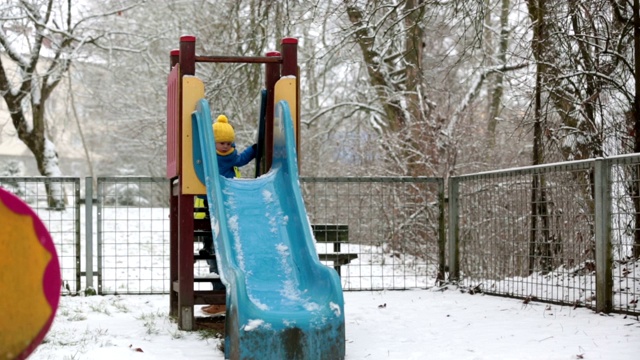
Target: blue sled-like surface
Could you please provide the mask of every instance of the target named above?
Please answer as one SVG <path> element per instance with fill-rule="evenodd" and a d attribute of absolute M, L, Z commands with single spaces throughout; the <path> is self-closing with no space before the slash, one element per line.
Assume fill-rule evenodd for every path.
<path fill-rule="evenodd" d="M 209 106 L 206 100 L 200 100 L 193 116 L 195 135 L 202 146 L 203 165 L 216 254 L 221 278 L 227 289 L 227 306 L 225 352 L 227 359 L 343 359 L 345 355 L 344 301 L 339 276 L 335 271 L 319 262 L 300 189 L 292 121 L 287 103 L 283 100 L 276 105 L 274 124 L 274 143 L 272 167 L 268 173 L 256 179 L 227 179 L 219 175 Z"/>

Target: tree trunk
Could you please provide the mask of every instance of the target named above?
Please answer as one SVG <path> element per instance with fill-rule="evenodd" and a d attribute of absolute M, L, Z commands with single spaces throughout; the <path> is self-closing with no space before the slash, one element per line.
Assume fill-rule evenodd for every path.
<path fill-rule="evenodd" d="M 9 106 L 13 123 L 18 133 L 18 137 L 22 140 L 32 153 L 34 155 L 39 173 L 43 176 L 48 177 L 57 177 L 61 176 L 58 160 L 58 155 L 56 151 L 55 146 L 45 135 L 44 116 L 44 112 L 40 110 L 40 106 L 32 105 L 34 110 L 32 111 L 34 127 L 29 131 L 26 119 L 24 113 L 16 104 L 11 104 L 14 106 Z M 64 210 L 65 206 L 63 187 L 61 183 L 53 182 L 46 182 L 45 185 L 47 196 L 47 204 L 49 209 Z"/>
<path fill-rule="evenodd" d="M 543 164 L 544 160 L 543 148 L 543 128 L 542 97 L 545 86 L 546 65 L 544 59 L 546 51 L 544 42 L 546 38 L 545 15 L 547 10 L 545 0 L 530 0 L 528 3 L 530 16 L 534 25 L 532 43 L 533 54 L 537 62 L 534 105 L 534 132 L 532 161 L 533 165 Z M 551 262 L 548 216 L 548 211 L 545 187 L 546 183 L 544 174 L 534 174 L 532 179 L 531 208 L 531 221 L 529 259 L 529 275 L 536 270 L 536 260 L 540 257 L 544 272 L 550 270 Z"/>
<path fill-rule="evenodd" d="M 361 50 L 363 62 L 366 67 L 369 82 L 385 115 L 384 120 L 387 124 L 386 133 L 399 142 L 399 152 L 393 156 L 404 160 L 406 175 L 415 176 L 434 175 L 434 170 L 439 162 L 437 142 L 437 131 L 433 129 L 430 120 L 429 106 L 424 97 L 425 92 L 422 65 L 424 53 L 424 30 L 422 23 L 426 8 L 424 0 L 409 0 L 403 3 L 403 8 L 395 10 L 389 17 L 396 16 L 404 21 L 398 23 L 396 32 L 386 29 L 382 32 L 370 19 L 376 16 L 352 2 L 345 1 L 348 17 L 354 28 L 352 35 Z M 392 152 L 392 146 L 384 150 Z M 398 74 L 405 75 L 398 80 Z M 383 34 L 390 34 L 386 38 Z M 387 46 L 392 43 L 396 46 Z"/>
<path fill-rule="evenodd" d="M 491 97 L 491 101 L 489 109 L 487 142 L 489 148 L 495 147 L 497 121 L 502 109 L 502 101 L 504 90 L 504 77 L 503 72 L 496 72 L 493 84 L 493 91 Z M 509 20 L 510 0 L 502 0 L 501 7 L 499 48 L 497 56 L 497 63 L 505 67 L 506 63 L 506 54 L 509 42 L 509 33 L 508 29 L 509 25 Z"/>
<path fill-rule="evenodd" d="M 633 111 L 634 133 L 634 153 L 640 153 L 640 12 L 640 0 L 634 0 L 633 5 L 633 11 L 634 15 L 633 19 L 634 27 L 634 55 L 635 61 L 634 65 L 635 69 L 635 91 Z M 634 241 L 632 254 L 635 259 L 640 258 L 640 169 L 640 165 L 635 165 L 634 168 L 632 181 L 634 185 L 633 187 L 632 196 L 635 209 L 635 218 Z"/>

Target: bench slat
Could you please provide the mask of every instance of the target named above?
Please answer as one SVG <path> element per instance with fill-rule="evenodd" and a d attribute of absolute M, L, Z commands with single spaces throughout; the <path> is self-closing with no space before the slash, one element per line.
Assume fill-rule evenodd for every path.
<path fill-rule="evenodd" d="M 358 254 L 354 253 L 342 253 L 340 244 L 349 242 L 349 234 L 348 225 L 344 224 L 311 224 L 314 237 L 317 243 L 333 243 L 333 253 L 320 253 L 318 258 L 322 261 L 329 261 L 333 262 L 333 268 L 341 275 L 340 267 L 349 264 L 352 260 L 357 259 Z M 210 223 L 208 219 L 199 219 L 194 221 L 194 240 L 205 240 L 201 238 L 211 236 Z M 216 255 L 206 256 L 200 255 L 196 253 L 193 260 L 199 260 L 214 259 Z M 211 278 L 199 279 L 194 279 L 195 282 L 204 282 L 211 281 Z"/>
<path fill-rule="evenodd" d="M 344 265 L 349 263 L 353 260 L 358 258 L 358 254 L 352 253 L 319 253 L 319 257 L 321 261 L 331 261 L 335 263 L 333 264 L 340 265 Z"/>

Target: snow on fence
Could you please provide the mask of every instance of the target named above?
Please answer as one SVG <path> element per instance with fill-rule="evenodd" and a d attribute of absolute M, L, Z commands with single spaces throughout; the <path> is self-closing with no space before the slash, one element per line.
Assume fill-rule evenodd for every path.
<path fill-rule="evenodd" d="M 638 257 L 640 250 L 640 230 L 636 224 L 640 211 L 638 188 L 640 184 L 640 155 L 588 160 L 534 166 L 458 176 L 449 179 L 449 217 L 448 238 L 450 242 L 449 266 L 451 270 L 451 277 L 464 287 L 486 293 L 569 305 L 593 307 L 599 311 L 612 311 L 638 313 L 637 301 L 640 296 L 640 271 Z"/>
<path fill-rule="evenodd" d="M 599 310 L 639 314 L 637 303 L 640 293 L 640 271 L 637 253 L 640 240 L 639 213 L 640 155 L 570 162 L 450 177 L 445 200 L 445 180 L 437 178 L 380 177 L 348 178 L 301 178 L 301 184 L 310 223 L 348 230 L 348 236 L 339 236 L 339 248 L 326 241 L 318 241 L 317 251 L 329 267 L 339 266 L 344 290 L 395 290 L 433 287 L 452 281 L 468 291 L 578 306 L 592 306 Z M 163 178 L 139 177 L 98 177 L 95 189 L 91 179 L 69 178 L 0 178 L 0 185 L 26 199 L 48 226 L 58 247 L 66 294 L 76 294 L 91 288 L 102 294 L 152 294 L 169 292 L 169 236 L 168 181 Z M 65 190 L 66 208 L 57 210 L 47 206 L 46 183 L 61 183 Z M 196 275 L 205 276 L 209 270 L 205 262 L 197 262 Z M 329 260 L 343 258 L 350 262 L 337 265 Z M 194 242 L 194 253 L 200 249 L 202 243 Z M 335 256 L 336 249 L 348 256 Z M 94 211 L 84 212 L 89 205 Z"/>

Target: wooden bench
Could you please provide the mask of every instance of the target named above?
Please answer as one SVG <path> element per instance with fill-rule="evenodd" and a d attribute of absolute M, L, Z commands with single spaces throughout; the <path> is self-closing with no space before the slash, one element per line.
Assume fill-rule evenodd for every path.
<path fill-rule="evenodd" d="M 329 252 L 319 253 L 319 259 L 322 261 L 331 261 L 334 268 L 341 277 L 341 266 L 349 264 L 353 260 L 357 258 L 359 254 L 353 253 L 345 253 L 341 252 L 341 243 L 349 243 L 349 238 L 348 225 L 344 224 L 312 224 L 312 230 L 317 243 L 322 243 L 333 244 L 333 252 Z"/>
<path fill-rule="evenodd" d="M 348 225 L 344 224 L 312 224 L 312 231 L 317 243 L 322 243 L 333 244 L 332 248 L 332 252 L 322 252 L 318 253 L 320 261 L 333 262 L 333 267 L 341 276 L 341 267 L 348 264 L 353 260 L 357 258 L 359 254 L 353 253 L 345 253 L 341 251 L 341 244 L 349 242 L 349 236 Z M 210 224 L 208 220 L 198 219 L 194 221 L 194 240 L 200 237 L 211 236 Z M 215 255 L 204 256 L 194 252 L 194 260 L 203 260 L 215 258 Z M 210 282 L 212 279 L 206 279 L 195 278 L 194 282 Z"/>

